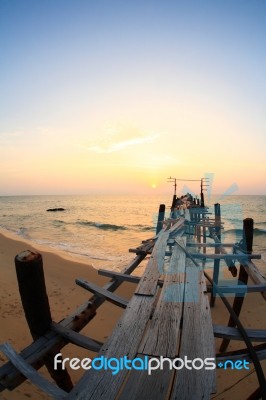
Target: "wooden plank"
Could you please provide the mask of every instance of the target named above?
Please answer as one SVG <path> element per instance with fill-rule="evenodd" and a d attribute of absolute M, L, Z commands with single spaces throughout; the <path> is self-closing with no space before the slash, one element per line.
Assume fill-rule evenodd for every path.
<path fill-rule="evenodd" d="M 237 254 L 233 253 L 221 254 L 209 254 L 195 253 L 191 253 L 191 256 L 196 259 L 216 259 L 233 260 L 238 260 L 242 262 L 242 263 L 249 260 L 250 259 L 261 259 L 261 254 Z"/>
<path fill-rule="evenodd" d="M 107 290 L 102 288 L 97 285 L 82 279 L 76 279 L 76 284 L 91 292 L 95 294 L 103 297 L 108 301 L 120 307 L 125 308 L 127 307 L 128 301 L 117 295 Z"/>
<path fill-rule="evenodd" d="M 119 400 L 159 400 L 168 399 L 170 394 L 172 380 L 174 375 L 174 370 L 170 370 L 166 364 L 163 371 L 159 369 L 152 371 L 150 375 L 149 375 L 147 370 L 139 371 L 135 370 L 131 371 L 125 385 L 122 389 L 118 396 Z M 137 354 L 137 358 L 141 358 L 148 357 L 141 354 Z"/>
<path fill-rule="evenodd" d="M 224 353 L 220 353 L 216 355 L 216 360 L 217 362 L 224 361 L 228 361 L 229 359 L 233 361 L 236 360 L 245 360 L 251 363 L 253 363 L 253 361 L 248 350 L 245 348 L 246 349 L 234 350 L 236 351 L 231 351 Z M 265 360 L 266 358 L 266 346 L 265 344 L 261 344 L 259 345 L 253 346 L 253 348 L 256 352 L 257 356 L 259 360 Z"/>
<path fill-rule="evenodd" d="M 155 245 L 151 256 L 149 260 L 146 268 L 142 276 L 138 286 L 134 294 L 141 295 L 146 295 L 153 296 L 156 291 L 159 277 L 163 270 L 164 261 L 167 241 L 169 235 L 169 231 L 161 231 Z"/>
<path fill-rule="evenodd" d="M 186 256 L 184 252 L 175 244 L 169 266 L 169 270 L 165 273 L 164 284 L 150 324 L 146 332 L 138 351 L 141 353 L 156 356 L 173 357 L 176 355 L 178 346 L 179 331 L 182 314 L 184 297 L 185 267 L 185 260 Z M 184 247 L 186 242 L 186 238 L 180 238 L 175 239 L 180 243 L 180 245 Z"/>
<path fill-rule="evenodd" d="M 129 275 L 117 272 L 111 271 L 113 270 L 107 270 L 101 269 L 97 272 L 101 275 L 116 279 L 118 280 L 125 281 L 133 283 L 139 283 L 141 277 Z M 158 280 L 158 286 L 161 287 L 162 287 L 164 282 L 164 278 Z"/>
<path fill-rule="evenodd" d="M 156 296 L 138 296 L 134 295 L 130 301 L 126 310 L 119 321 L 116 327 L 107 341 L 103 346 L 98 356 L 122 358 L 126 355 L 130 360 L 136 356 L 138 347 L 147 324 L 150 318 L 156 298 Z M 86 372 L 70 394 L 68 399 L 83 400 L 87 399 L 94 400 L 111 400 L 115 399 L 129 370 L 124 369 L 115 375 L 109 370 L 91 370 Z"/>
<path fill-rule="evenodd" d="M 186 246 L 189 247 L 222 247 L 228 247 L 233 248 L 235 244 L 233 243 L 203 243 L 187 242 Z"/>
<path fill-rule="evenodd" d="M 0 349 L 18 370 L 26 377 L 36 386 L 38 387 L 47 394 L 58 400 L 66 398 L 67 393 L 52 383 L 42 376 L 21 357 L 13 348 L 9 343 L 5 343 L 0 345 Z"/>
<path fill-rule="evenodd" d="M 266 285 L 229 285 L 225 286 L 221 285 L 218 285 L 218 289 L 223 293 L 236 293 L 243 294 L 247 293 L 266 292 Z M 212 292 L 213 290 L 213 286 L 211 285 L 207 285 L 207 290 L 208 292 Z"/>
<path fill-rule="evenodd" d="M 99 275 L 106 276 L 111 278 L 120 280 L 121 281 L 125 281 L 133 283 L 139 283 L 140 279 L 140 277 L 121 273 L 115 271 L 109 270 L 99 269 L 98 272 Z"/>
<path fill-rule="evenodd" d="M 164 284 L 154 312 L 138 350 L 138 357 L 142 357 L 149 355 L 160 357 L 174 358 L 178 351 L 179 343 L 179 333 L 182 315 L 184 295 L 185 267 L 185 253 L 175 244 L 170 262 L 169 267 L 165 274 Z M 150 376 L 146 371 L 131 371 L 124 387 L 119 396 L 119 400 L 147 399 L 160 400 L 168 397 L 170 390 L 174 372 L 166 366 L 163 370 L 154 370 Z M 175 239 L 184 247 L 186 242 L 186 237 L 179 237 Z"/>
<path fill-rule="evenodd" d="M 190 360 L 197 358 L 205 359 L 206 358 L 215 358 L 215 351 L 209 302 L 207 295 L 204 293 L 205 285 L 205 279 L 202 271 L 199 267 L 195 266 L 191 260 L 187 257 L 186 262 L 186 274 L 185 297 L 183 316 L 183 324 L 179 356 L 183 361 L 186 357 Z M 216 385 L 215 370 L 205 370 L 204 368 L 199 370 L 191 370 L 184 368 L 176 372 L 171 399 L 181 400 L 202 399 L 209 399 L 211 393 L 215 392 Z"/>
<path fill-rule="evenodd" d="M 155 243 L 153 251 L 147 266 L 138 286 L 134 294 L 143 295 L 153 295 L 157 288 L 159 276 L 164 272 L 163 268 L 167 243 L 168 238 L 170 234 L 174 234 L 183 228 L 184 224 L 184 218 L 180 218 L 169 230 L 165 231 L 161 231 L 158 236 L 156 243 Z"/>
<path fill-rule="evenodd" d="M 176 221 L 171 227 L 169 230 L 169 234 L 171 235 L 177 233 L 177 231 L 179 231 L 183 228 L 185 220 L 186 219 L 182 217 L 177 220 Z"/>
<path fill-rule="evenodd" d="M 217 325 L 213 325 L 213 330 L 215 338 L 216 337 L 229 339 L 236 340 L 244 340 L 241 334 L 237 328 L 230 327 L 226 326 Z M 264 342 L 266 342 L 266 330 L 260 329 L 245 329 L 246 332 L 248 336 L 251 341 Z"/>
<path fill-rule="evenodd" d="M 96 340 L 94 340 L 86 336 L 72 330 L 64 327 L 58 323 L 54 323 L 54 321 L 51 325 L 51 329 L 70 342 L 74 344 L 94 352 L 99 352 L 99 351 L 102 346 L 104 344 Z"/>

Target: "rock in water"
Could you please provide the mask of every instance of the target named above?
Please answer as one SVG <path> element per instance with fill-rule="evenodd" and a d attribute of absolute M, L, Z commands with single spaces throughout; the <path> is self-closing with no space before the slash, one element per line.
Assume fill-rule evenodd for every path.
<path fill-rule="evenodd" d="M 47 209 L 46 211 L 50 211 L 54 212 L 59 211 L 65 211 L 65 209 L 63 208 L 49 208 L 51 209 Z"/>

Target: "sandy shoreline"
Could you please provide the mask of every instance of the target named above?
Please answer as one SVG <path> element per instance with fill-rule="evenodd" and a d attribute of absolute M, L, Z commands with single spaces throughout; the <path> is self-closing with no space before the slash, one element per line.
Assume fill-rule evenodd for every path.
<path fill-rule="evenodd" d="M 25 249 L 35 250 L 29 243 L 4 236 L 0 232 L 0 343 L 8 341 L 18 352 L 32 341 L 23 312 L 19 295 L 14 263 L 14 256 Z M 83 263 L 63 258 L 54 252 L 42 251 L 47 290 L 53 320 L 57 322 L 67 316 L 92 295 L 75 284 L 75 279 L 79 277 L 89 280 L 101 286 L 108 280 L 99 276 L 94 268 Z M 254 369 L 251 363 L 251 371 L 216 371 L 219 379 L 217 394 L 212 397 L 218 399 L 242 399 L 247 397 L 258 385 L 255 373 L 249 373 Z M 82 332 L 93 338 L 104 341 L 111 331 L 123 310 L 106 302 L 99 310 L 95 319 Z M 241 315 L 241 320 L 245 327 L 260 328 L 265 328 L 265 302 L 259 294 L 250 294 L 246 300 Z M 30 382 L 26 382 L 12 392 L 5 391 L 0 393 L 0 399 L 15 400 L 30 398 L 36 400 L 49 398 L 37 389 Z M 213 315 L 214 323 L 226 325 L 228 318 L 224 307 L 218 299 Z M 83 350 L 69 344 L 62 351 L 63 355 L 80 357 L 91 356 L 88 351 Z M 122 284 L 117 293 L 126 298 L 130 298 L 135 287 L 131 284 Z M 230 349 L 246 347 L 240 342 L 231 342 Z M 229 390 L 223 391 L 247 375 L 249 376 Z M 79 378 L 78 374 L 71 374 L 74 382 Z M 4 357 L 0 353 L 0 365 L 5 361 Z M 44 368 L 40 371 L 48 376 Z M 266 364 L 264 360 L 263 365 L 266 373 Z"/>

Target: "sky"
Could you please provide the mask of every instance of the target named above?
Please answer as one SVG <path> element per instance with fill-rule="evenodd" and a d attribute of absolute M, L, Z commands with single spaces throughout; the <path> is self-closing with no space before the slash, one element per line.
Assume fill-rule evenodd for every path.
<path fill-rule="evenodd" d="M 173 191 L 167 180 L 169 176 L 185 179 L 199 179 L 209 173 L 214 175 L 213 193 L 222 193 L 234 185 L 236 194 L 266 194 L 266 128 L 266 0 L 85 0 L 0 0 L 0 195 L 120 193 L 153 194 Z"/>

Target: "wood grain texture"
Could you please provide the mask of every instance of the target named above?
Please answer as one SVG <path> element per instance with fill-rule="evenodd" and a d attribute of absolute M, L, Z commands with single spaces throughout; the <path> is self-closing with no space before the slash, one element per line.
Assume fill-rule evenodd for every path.
<path fill-rule="evenodd" d="M 214 338 L 212 327 L 212 323 L 208 298 L 205 292 L 206 285 L 202 270 L 195 266 L 188 257 L 186 260 L 186 275 L 185 298 L 183 316 L 183 323 L 179 357 L 184 360 L 185 356 L 191 360 L 198 358 L 204 359 L 207 358 L 215 358 Z M 211 370 L 199 369 L 199 370 L 183 368 L 176 373 L 171 400 L 177 399 L 188 400 L 209 399 L 211 393 L 215 392 L 216 379 L 215 370 Z"/>
<path fill-rule="evenodd" d="M 156 356 L 173 357 L 177 354 L 179 331 L 183 308 L 184 294 L 185 270 L 185 253 L 175 244 L 169 266 L 168 270 L 165 273 L 164 283 L 162 289 L 153 317 L 145 334 L 145 336 L 139 349 L 140 353 Z M 186 239 L 181 237 L 177 239 L 180 242 L 181 246 L 185 246 Z"/>
<path fill-rule="evenodd" d="M 76 279 L 76 284 L 91 292 L 95 294 L 103 297 L 108 301 L 113 303 L 114 304 L 123 308 L 127 308 L 128 301 L 117 295 L 97 285 L 82 279 Z"/>
<path fill-rule="evenodd" d="M 4 344 L 0 345 L 0 349 L 18 370 L 31 381 L 34 385 L 38 387 L 47 394 L 51 396 L 55 399 L 61 400 L 66 398 L 67 393 L 65 392 L 57 386 L 53 384 L 41 375 L 21 357 L 12 347 L 8 342 Z"/>
<path fill-rule="evenodd" d="M 150 317 L 156 297 L 157 296 L 138 296 L 134 295 L 130 301 L 128 306 L 113 332 L 101 349 L 98 356 L 102 356 L 109 358 L 114 357 L 118 358 L 126 356 L 130 359 L 135 358 L 139 344 L 141 340 L 142 336 Z M 128 372 L 125 368 L 114 376 L 110 370 L 104 371 L 91 370 L 84 374 L 82 378 L 70 394 L 68 399 L 74 399 L 83 400 L 87 399 L 102 400 L 110 400 L 115 399 Z"/>

